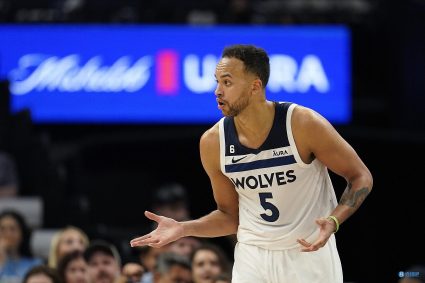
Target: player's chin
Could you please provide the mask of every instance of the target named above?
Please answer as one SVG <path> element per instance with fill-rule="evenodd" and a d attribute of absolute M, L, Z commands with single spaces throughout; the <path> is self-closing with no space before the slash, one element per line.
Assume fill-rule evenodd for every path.
<path fill-rule="evenodd" d="M 237 115 L 232 111 L 230 111 L 222 110 L 222 114 L 227 117 L 234 117 Z"/>

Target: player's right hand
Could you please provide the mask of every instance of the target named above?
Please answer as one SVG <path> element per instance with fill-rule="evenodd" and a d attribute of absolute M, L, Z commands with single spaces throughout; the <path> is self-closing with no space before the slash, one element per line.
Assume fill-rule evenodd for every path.
<path fill-rule="evenodd" d="M 184 231 L 182 225 L 177 221 L 171 218 L 166 217 L 158 215 L 148 211 L 145 211 L 145 216 L 154 221 L 158 223 L 157 228 L 150 233 L 143 236 L 132 239 L 130 242 L 131 247 L 141 246 L 145 246 L 147 245 L 152 247 L 159 248 L 184 236 Z"/>

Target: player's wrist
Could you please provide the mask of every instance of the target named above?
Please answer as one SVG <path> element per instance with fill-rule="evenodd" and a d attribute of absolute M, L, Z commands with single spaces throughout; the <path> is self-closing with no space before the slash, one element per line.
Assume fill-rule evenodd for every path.
<path fill-rule="evenodd" d="M 184 237 L 191 236 L 190 233 L 190 227 L 187 226 L 189 226 L 187 222 L 179 222 L 181 230 L 181 232 L 180 237 Z"/>
<path fill-rule="evenodd" d="M 333 215 L 331 215 L 327 217 L 327 220 L 330 222 L 334 224 L 334 230 L 333 234 L 334 233 L 338 232 L 340 224 L 338 218 Z"/>

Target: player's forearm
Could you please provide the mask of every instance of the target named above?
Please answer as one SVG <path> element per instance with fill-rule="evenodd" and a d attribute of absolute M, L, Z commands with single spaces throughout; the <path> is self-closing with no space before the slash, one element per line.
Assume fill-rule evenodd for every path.
<path fill-rule="evenodd" d="M 184 232 L 184 236 L 207 237 L 217 237 L 235 234 L 237 230 L 238 224 L 238 216 L 234 214 L 225 213 L 219 210 L 215 210 L 209 214 L 198 219 L 189 221 L 181 222 Z"/>
<path fill-rule="evenodd" d="M 340 225 L 349 218 L 361 205 L 372 190 L 373 182 L 372 178 L 370 174 L 365 174 L 348 182 L 347 186 L 345 190 L 342 195 L 338 205 L 331 214 L 335 216 L 339 221 Z"/>

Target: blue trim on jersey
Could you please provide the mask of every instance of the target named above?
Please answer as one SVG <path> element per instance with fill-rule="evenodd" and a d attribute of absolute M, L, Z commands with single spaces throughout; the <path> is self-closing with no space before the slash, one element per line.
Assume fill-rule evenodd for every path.
<path fill-rule="evenodd" d="M 226 146 L 225 151 L 226 156 L 242 155 L 253 154 L 257 154 L 262 151 L 267 150 L 289 146 L 290 144 L 287 135 L 286 122 L 287 118 L 286 118 L 289 107 L 292 103 L 288 102 L 282 103 L 275 103 L 275 114 L 272 127 L 269 133 L 264 142 L 260 147 L 256 149 L 248 148 L 243 145 L 239 142 L 238 135 L 234 122 L 234 117 L 225 117 L 223 125 L 224 125 L 225 141 Z M 232 153 L 230 151 L 229 145 L 233 145 L 234 149 Z"/>
<path fill-rule="evenodd" d="M 264 168 L 274 167 L 276 166 L 287 165 L 296 163 L 296 161 L 293 155 L 289 156 L 287 156 L 276 158 L 266 159 L 262 160 L 258 160 L 251 162 L 237 164 L 225 165 L 225 169 L 226 173 L 239 172 L 257 169 Z"/>

